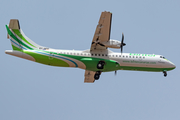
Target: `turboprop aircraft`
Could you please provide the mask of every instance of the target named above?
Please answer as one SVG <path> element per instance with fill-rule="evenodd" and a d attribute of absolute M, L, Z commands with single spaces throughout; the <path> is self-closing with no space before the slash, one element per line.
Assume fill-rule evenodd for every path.
<path fill-rule="evenodd" d="M 84 82 L 91 83 L 99 79 L 102 72 L 115 71 L 115 75 L 117 70 L 123 70 L 144 71 L 159 72 L 163 72 L 164 76 L 167 76 L 167 71 L 173 70 L 176 66 L 162 55 L 148 54 L 127 53 L 123 53 L 123 48 L 126 44 L 124 42 L 124 34 L 122 34 L 122 38 L 121 42 L 117 40 L 110 39 L 111 21 L 112 17 L 112 13 L 104 11 L 106 12 L 102 12 L 92 41 L 90 49 L 82 51 L 72 50 L 68 50 L 54 49 L 38 45 L 27 37 L 25 35 L 22 31 L 20 27 L 18 19 L 11 19 L 9 25 L 6 25 L 7 33 L 8 33 L 7 37 L 11 42 L 13 50 L 6 50 L 5 53 L 11 55 L 29 60 L 43 64 L 54 66 L 65 67 L 71 67 L 80 68 L 85 70 L 85 77 Z M 116 53 L 107 49 L 112 48 L 121 49 L 121 53 Z"/>

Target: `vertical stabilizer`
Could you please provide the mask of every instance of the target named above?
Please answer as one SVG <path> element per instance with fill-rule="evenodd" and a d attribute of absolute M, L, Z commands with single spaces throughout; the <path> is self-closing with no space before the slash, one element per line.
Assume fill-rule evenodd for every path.
<path fill-rule="evenodd" d="M 39 45 L 35 43 L 25 35 L 22 31 L 20 27 L 19 20 L 17 19 L 11 19 L 9 25 L 6 25 L 6 28 L 8 33 L 7 38 L 11 40 L 11 42 L 13 50 L 17 50 L 20 51 L 25 50 L 29 50 L 38 49 L 42 47 L 42 46 Z"/>

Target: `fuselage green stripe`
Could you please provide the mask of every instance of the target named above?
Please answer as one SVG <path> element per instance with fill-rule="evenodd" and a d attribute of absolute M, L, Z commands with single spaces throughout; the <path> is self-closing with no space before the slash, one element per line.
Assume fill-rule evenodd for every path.
<path fill-rule="evenodd" d="M 23 50 L 17 47 L 12 44 L 13 51 L 14 50 L 21 51 Z"/>
<path fill-rule="evenodd" d="M 35 51 L 25 50 L 23 52 L 33 57 L 36 61 L 37 62 L 43 64 L 54 66 L 63 67 L 69 67 L 69 64 L 62 60 L 55 58 L 51 56 L 50 58 L 50 56 L 37 53 Z"/>
<path fill-rule="evenodd" d="M 175 69 L 173 68 L 155 68 L 151 67 L 153 68 L 149 67 L 139 67 L 125 66 L 121 66 L 119 70 L 126 70 L 139 71 L 147 71 L 156 72 L 169 71 Z"/>
<path fill-rule="evenodd" d="M 169 71 L 175 69 L 173 68 L 162 68 L 146 67 L 126 66 L 122 66 L 118 64 L 115 63 L 117 62 L 111 59 L 98 58 L 83 56 L 70 55 L 64 54 L 59 54 L 55 52 L 52 53 L 58 55 L 59 55 L 71 58 L 78 60 L 82 62 L 86 65 L 86 69 L 89 70 L 94 71 L 98 71 L 98 69 L 96 67 L 97 63 L 101 60 L 104 60 L 106 63 L 106 65 L 105 65 L 103 70 L 101 71 L 106 72 L 118 70 L 125 70 L 140 71 L 150 71 L 154 72 Z M 43 51 L 46 52 L 48 53 L 48 51 Z"/>
<path fill-rule="evenodd" d="M 18 37 L 20 38 L 25 42 L 32 46 L 33 47 L 35 47 L 36 49 L 36 47 L 27 41 L 18 29 L 13 29 L 13 31 L 16 35 L 20 36 Z"/>
<path fill-rule="evenodd" d="M 27 48 L 31 50 L 32 50 L 34 49 L 25 44 L 14 35 L 10 30 L 6 24 L 6 26 L 7 30 L 9 35 L 21 45 L 22 45 Z"/>

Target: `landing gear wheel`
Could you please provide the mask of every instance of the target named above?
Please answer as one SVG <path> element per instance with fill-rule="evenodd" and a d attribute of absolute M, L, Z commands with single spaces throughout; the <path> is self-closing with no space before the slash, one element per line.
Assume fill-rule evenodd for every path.
<path fill-rule="evenodd" d="M 105 62 L 103 61 L 99 61 L 99 63 L 97 65 L 97 69 L 103 69 L 104 68 Z"/>
<path fill-rule="evenodd" d="M 96 75 L 97 74 L 101 75 L 101 71 L 96 71 Z"/>
<path fill-rule="evenodd" d="M 100 78 L 101 72 L 102 71 L 97 71 L 95 75 L 94 74 L 94 79 L 97 80 Z"/>
<path fill-rule="evenodd" d="M 167 72 L 165 71 L 163 71 L 164 75 L 165 78 L 167 76 Z"/>
<path fill-rule="evenodd" d="M 94 77 L 95 80 L 98 80 L 100 78 L 100 74 L 95 74 Z"/>

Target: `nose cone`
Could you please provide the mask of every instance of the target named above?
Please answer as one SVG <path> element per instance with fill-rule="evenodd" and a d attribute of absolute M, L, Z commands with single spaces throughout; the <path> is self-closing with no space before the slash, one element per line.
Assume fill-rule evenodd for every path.
<path fill-rule="evenodd" d="M 175 69 L 176 68 L 175 64 L 169 61 L 169 68 L 171 68 L 171 70 Z"/>
<path fill-rule="evenodd" d="M 173 69 L 177 68 L 176 67 L 175 64 L 171 63 L 173 64 L 171 64 Z"/>

